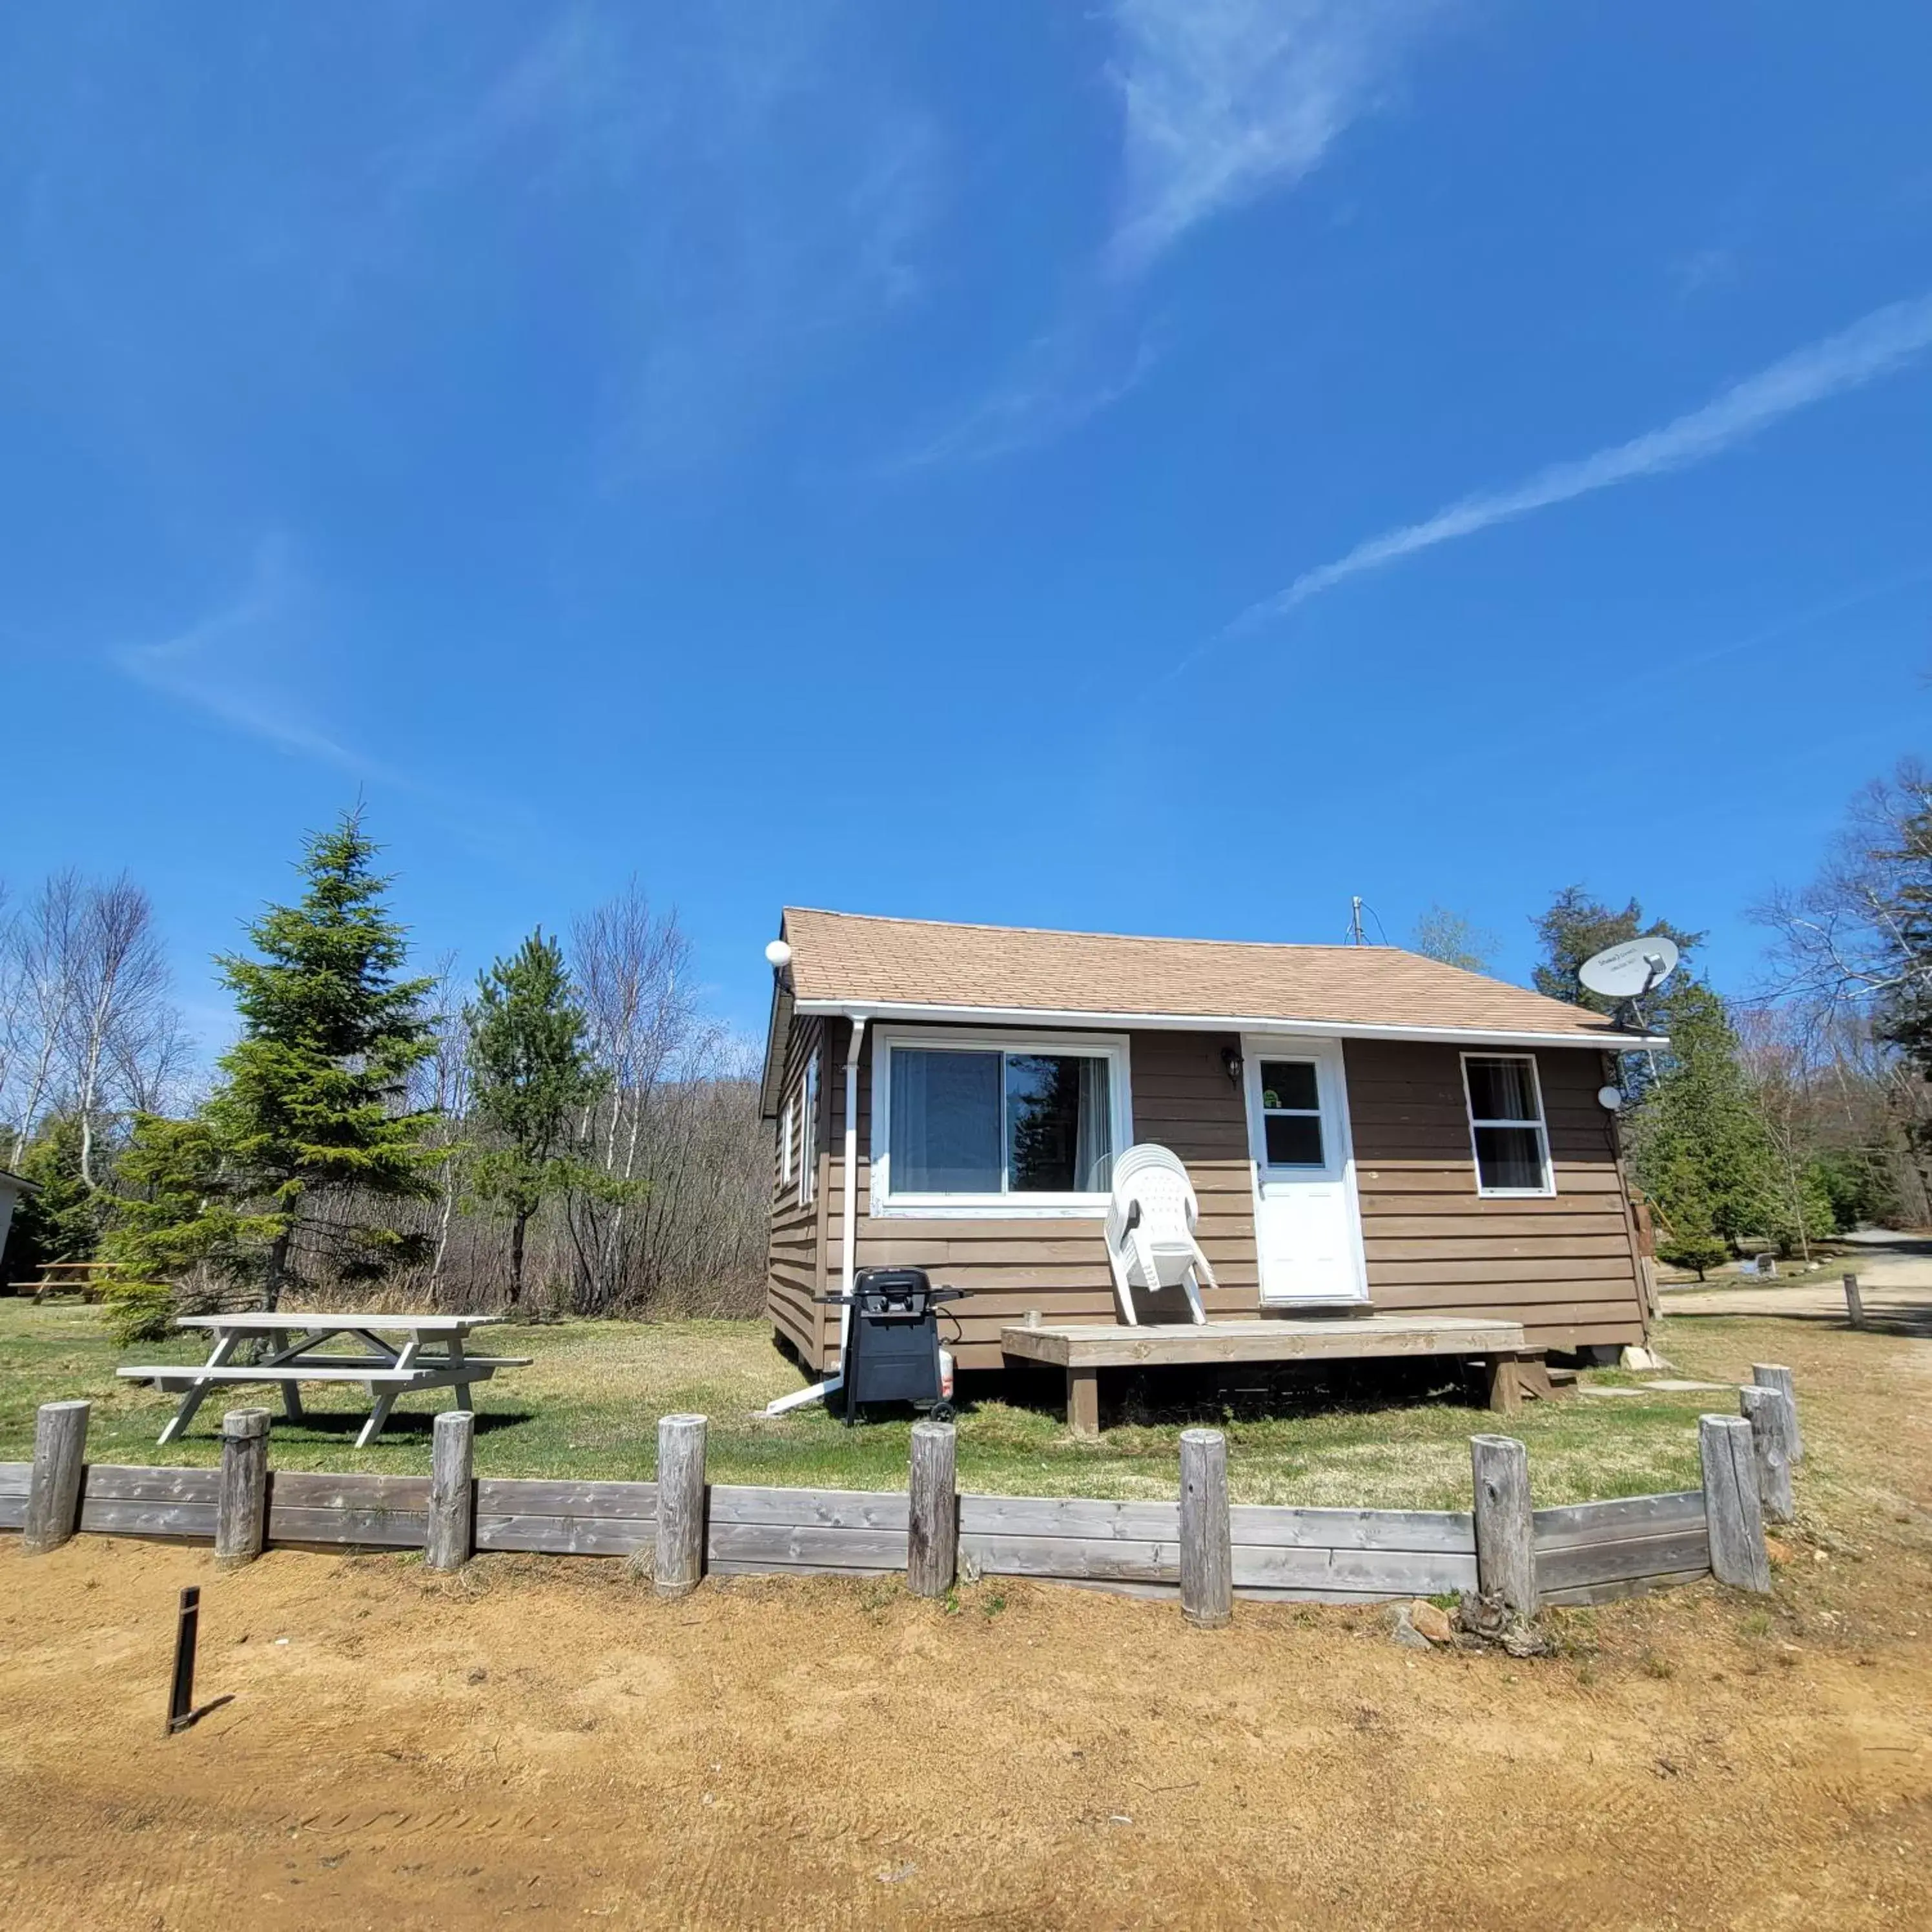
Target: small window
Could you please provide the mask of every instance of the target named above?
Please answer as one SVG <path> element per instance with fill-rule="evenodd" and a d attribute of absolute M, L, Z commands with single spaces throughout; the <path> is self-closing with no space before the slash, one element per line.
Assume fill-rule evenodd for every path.
<path fill-rule="evenodd" d="M 801 1084 L 800 1126 L 800 1196 L 801 1204 L 809 1204 L 815 1196 L 818 1121 L 819 1101 L 819 1058 L 815 1051 L 808 1060 Z"/>
<path fill-rule="evenodd" d="M 1319 1167 L 1326 1164 L 1317 1066 L 1312 1060 L 1262 1060 L 1259 1067 L 1264 1142 L 1268 1165 L 1271 1168 L 1298 1166 Z"/>
<path fill-rule="evenodd" d="M 790 1185 L 794 1177 L 795 1100 L 788 1097 L 782 1112 L 780 1135 L 780 1164 L 779 1181 L 781 1190 Z"/>
<path fill-rule="evenodd" d="M 1465 1055 L 1463 1066 L 1479 1192 L 1484 1196 L 1546 1196 L 1555 1193 L 1535 1064 L 1532 1056 Z"/>

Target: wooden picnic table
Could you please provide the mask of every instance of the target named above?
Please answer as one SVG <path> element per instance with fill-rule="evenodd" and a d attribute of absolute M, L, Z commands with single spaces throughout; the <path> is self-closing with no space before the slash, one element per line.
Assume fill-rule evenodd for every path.
<path fill-rule="evenodd" d="M 178 1317 L 178 1326 L 208 1330 L 215 1339 L 206 1364 L 124 1366 L 116 1371 L 121 1378 L 151 1381 L 165 1390 L 181 1390 L 183 1400 L 158 1439 L 164 1445 L 181 1435 L 208 1393 L 224 1385 L 264 1383 L 279 1387 L 288 1417 L 302 1420 L 299 1383 L 361 1383 L 367 1385 L 372 1408 L 356 1444 L 364 1448 L 379 1435 L 398 1395 L 412 1390 L 453 1387 L 458 1409 L 472 1408 L 472 1384 L 489 1378 L 496 1369 L 526 1366 L 532 1358 L 468 1355 L 464 1342 L 472 1330 L 505 1321 L 503 1316 L 307 1312 L 256 1312 Z M 233 1362 L 235 1350 L 248 1340 L 272 1344 L 272 1352 L 254 1364 Z M 321 1352 L 338 1336 L 362 1345 L 356 1352 Z M 406 1338 L 394 1344 L 382 1339 L 385 1333 Z"/>

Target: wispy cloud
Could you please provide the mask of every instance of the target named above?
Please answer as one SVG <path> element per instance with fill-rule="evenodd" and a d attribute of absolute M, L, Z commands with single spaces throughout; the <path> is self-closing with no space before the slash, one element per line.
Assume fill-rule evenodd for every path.
<path fill-rule="evenodd" d="M 1157 347 L 1150 334 L 1139 334 L 1116 352 L 1103 352 L 1084 324 L 1070 323 L 1036 339 L 1018 357 L 999 383 L 952 424 L 926 442 L 883 466 L 885 473 L 902 472 L 935 465 L 989 460 L 1048 443 L 1110 407 L 1139 386 L 1157 362 Z"/>
<path fill-rule="evenodd" d="M 164 639 L 118 647 L 110 654 L 116 667 L 140 683 L 208 715 L 230 728 L 284 750 L 368 779 L 407 786 L 412 782 L 308 722 L 308 708 L 277 675 L 302 601 L 300 583 L 284 539 L 271 536 L 258 544 L 246 584 L 235 598 Z"/>
<path fill-rule="evenodd" d="M 1337 585 L 1422 551 L 1622 483 L 1688 466 L 1714 458 L 1803 409 L 1892 374 L 1932 347 L 1932 296 L 1882 307 L 1842 332 L 1791 355 L 1726 389 L 1706 404 L 1652 430 L 1582 458 L 1555 464 L 1509 488 L 1466 496 L 1426 518 L 1364 541 L 1338 560 L 1304 573 L 1280 593 L 1250 608 L 1228 628 L 1232 631 L 1284 614 Z"/>
<path fill-rule="evenodd" d="M 1117 270 L 1138 272 L 1203 220 L 1306 176 L 1349 124 L 1377 106 L 1396 66 L 1423 28 L 1442 10 L 1432 0 L 1116 0 L 1114 13 L 1120 46 L 1113 70 L 1124 110 L 1124 196 L 1109 254 Z"/>

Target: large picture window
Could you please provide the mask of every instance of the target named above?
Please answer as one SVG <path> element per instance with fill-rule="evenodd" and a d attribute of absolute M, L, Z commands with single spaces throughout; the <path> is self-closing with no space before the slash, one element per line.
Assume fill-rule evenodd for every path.
<path fill-rule="evenodd" d="M 1534 1059 L 1532 1055 L 1465 1055 L 1462 1062 L 1479 1193 L 1486 1196 L 1549 1196 L 1556 1192 Z"/>
<path fill-rule="evenodd" d="M 1127 1136 L 1126 1057 L 1124 1042 L 1050 1036 L 895 1034 L 883 1030 L 875 1049 L 873 1212 L 974 1208 L 996 1212 L 1098 1211 L 1111 1187 L 1112 1161 Z"/>

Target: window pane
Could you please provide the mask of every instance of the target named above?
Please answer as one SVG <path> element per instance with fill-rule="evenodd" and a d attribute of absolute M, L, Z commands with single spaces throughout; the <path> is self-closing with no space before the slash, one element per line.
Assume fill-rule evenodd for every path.
<path fill-rule="evenodd" d="M 1485 1188 L 1541 1190 L 1546 1185 L 1539 1136 L 1534 1129 L 1510 1127 L 1478 1127 L 1474 1136 L 1480 1185 Z"/>
<path fill-rule="evenodd" d="M 1110 1186 L 1112 1155 L 1108 1061 L 1089 1055 L 1011 1054 L 1005 1057 L 1009 1186 L 1011 1192 L 1101 1192 Z"/>
<path fill-rule="evenodd" d="M 890 1048 L 890 1184 L 895 1192 L 998 1192 L 1000 1186 L 1000 1055 L 994 1052 L 954 1052 L 895 1047 Z"/>
<path fill-rule="evenodd" d="M 1540 1118 L 1536 1104 L 1531 1061 L 1520 1058 L 1472 1058 L 1466 1064 L 1472 1114 L 1475 1120 L 1534 1120 Z"/>
<path fill-rule="evenodd" d="M 1268 1114 L 1264 1117 L 1268 1161 L 1270 1166 L 1322 1166 L 1324 1157 L 1321 1122 L 1318 1114 Z"/>
<path fill-rule="evenodd" d="M 1263 1060 L 1259 1066 L 1264 1108 L 1316 1110 L 1319 1105 L 1316 1070 L 1312 1063 Z"/>

